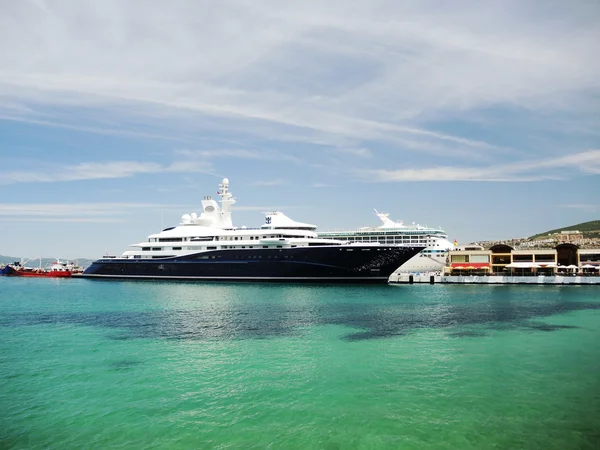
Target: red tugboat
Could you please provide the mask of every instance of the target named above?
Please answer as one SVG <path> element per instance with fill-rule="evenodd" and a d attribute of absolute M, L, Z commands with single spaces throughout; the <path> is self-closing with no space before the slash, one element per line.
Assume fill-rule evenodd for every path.
<path fill-rule="evenodd" d="M 67 278 L 71 277 L 73 273 L 81 273 L 83 269 L 78 266 L 58 260 L 52 264 L 50 268 L 30 268 L 20 265 L 13 265 L 11 273 L 8 273 L 9 276 L 32 277 L 63 278 Z"/>

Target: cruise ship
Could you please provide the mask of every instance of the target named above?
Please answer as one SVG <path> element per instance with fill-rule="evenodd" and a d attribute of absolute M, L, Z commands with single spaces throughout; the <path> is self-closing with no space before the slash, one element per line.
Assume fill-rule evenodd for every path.
<path fill-rule="evenodd" d="M 441 272 L 446 264 L 449 251 L 455 248 L 457 244 L 447 240 L 447 235 L 441 228 L 433 228 L 416 224 L 406 225 L 401 221 L 396 222 L 390 219 L 388 213 L 380 213 L 375 209 L 375 213 L 382 223 L 379 227 L 365 227 L 349 230 L 322 231 L 317 233 L 319 237 L 324 238 L 341 240 L 346 242 L 363 244 L 372 243 L 379 243 L 383 245 L 415 245 L 425 247 L 422 251 L 397 268 L 396 273 L 410 273 Z"/>
<path fill-rule="evenodd" d="M 387 283 L 390 275 L 400 266 L 422 250 L 424 246 L 417 243 L 408 243 L 400 245 L 389 245 L 376 242 L 352 243 L 339 240 L 318 237 L 315 225 L 297 222 L 278 211 L 266 213 L 264 224 L 257 228 L 235 227 L 232 222 L 232 205 L 236 202 L 229 190 L 229 181 L 226 177 L 219 185 L 220 204 L 209 196 L 202 200 L 202 214 L 184 214 L 179 225 L 149 236 L 146 241 L 134 244 L 119 257 L 104 257 L 95 261 L 79 276 L 89 278 L 168 279 L 223 281 L 333 282 L 338 283 Z"/>

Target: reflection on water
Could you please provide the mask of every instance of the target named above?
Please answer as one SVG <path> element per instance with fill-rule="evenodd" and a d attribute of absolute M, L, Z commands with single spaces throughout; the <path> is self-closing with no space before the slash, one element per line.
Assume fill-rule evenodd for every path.
<path fill-rule="evenodd" d="M 224 284 L 160 282 L 86 282 L 77 288 L 88 291 L 86 297 L 72 298 L 64 312 L 39 308 L 35 311 L 7 311 L 0 322 L 4 326 L 51 324 L 74 324 L 116 329 L 108 338 L 119 340 L 142 338 L 192 339 L 243 339 L 298 335 L 308 327 L 322 325 L 340 325 L 353 329 L 343 337 L 348 340 L 362 340 L 406 335 L 420 329 L 447 329 L 451 337 L 475 337 L 485 335 L 485 329 L 527 329 L 533 331 L 556 331 L 568 326 L 539 322 L 545 317 L 587 309 L 600 309 L 600 304 L 587 289 L 565 293 L 561 288 L 543 287 L 487 287 L 421 286 L 403 287 L 329 286 L 266 284 Z"/>

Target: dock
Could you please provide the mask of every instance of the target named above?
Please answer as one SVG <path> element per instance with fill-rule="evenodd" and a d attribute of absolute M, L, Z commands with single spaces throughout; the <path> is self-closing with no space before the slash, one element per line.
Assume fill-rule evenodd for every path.
<path fill-rule="evenodd" d="M 449 275 L 427 274 L 411 274 L 403 273 L 401 274 L 394 274 L 390 277 L 389 284 L 492 284 L 496 285 L 501 284 L 551 285 L 600 285 L 600 276 L 577 276 L 563 275 L 549 276 L 545 275 L 531 276 L 490 275 Z"/>

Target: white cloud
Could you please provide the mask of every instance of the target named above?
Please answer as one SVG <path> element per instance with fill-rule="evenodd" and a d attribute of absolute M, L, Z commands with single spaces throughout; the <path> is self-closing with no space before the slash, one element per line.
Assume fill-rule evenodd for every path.
<path fill-rule="evenodd" d="M 72 165 L 62 166 L 50 165 L 43 170 L 0 172 L 0 184 L 57 182 L 119 178 L 131 177 L 137 174 L 169 172 L 213 173 L 213 166 L 208 162 L 187 160 L 185 161 L 175 161 L 167 165 L 162 165 L 157 163 L 130 161 L 89 162 Z"/>
<path fill-rule="evenodd" d="M 600 211 L 600 205 L 596 204 L 566 204 L 562 205 L 558 205 L 565 208 L 580 210 L 586 212 L 594 213 L 595 212 Z"/>
<path fill-rule="evenodd" d="M 337 154 L 338 153 L 364 158 L 370 158 L 374 155 L 373 154 L 371 150 L 367 148 L 349 148 L 345 147 L 347 148 L 338 148 L 334 150 Z"/>
<path fill-rule="evenodd" d="M 175 136 L 167 136 L 158 134 L 148 133 L 130 130 L 124 130 L 76 125 L 74 125 L 53 121 L 36 119 L 25 117 L 21 115 L 14 116 L 6 115 L 0 115 L 0 120 L 5 120 L 13 122 L 23 122 L 29 124 L 38 125 L 46 127 L 54 127 L 67 129 L 77 131 L 81 131 L 90 133 L 128 136 L 151 139 L 160 139 L 176 141 L 183 141 Z M 35 111 L 31 110 L 29 111 L 33 113 Z"/>
<path fill-rule="evenodd" d="M 199 159 L 208 160 L 225 158 L 230 159 L 251 159 L 277 161 L 285 161 L 297 163 L 301 163 L 303 162 L 300 158 L 277 151 L 261 148 L 257 148 L 252 151 L 244 148 L 232 149 L 195 150 L 183 149 L 175 151 L 176 154 L 192 159 Z"/>
<path fill-rule="evenodd" d="M 509 164 L 490 166 L 477 166 L 465 167 L 445 166 L 410 169 L 391 170 L 387 169 L 357 171 L 356 174 L 363 179 L 374 182 L 427 181 L 484 181 L 507 182 L 526 182 L 546 180 L 559 180 L 574 177 L 573 168 L 592 174 L 600 174 L 600 150 L 592 150 L 567 156 L 542 160 L 532 160 Z"/>
<path fill-rule="evenodd" d="M 467 130 L 443 126 L 443 121 L 484 117 L 493 125 L 498 107 L 520 111 L 520 116 L 507 122 L 518 126 L 523 116 L 541 118 L 543 123 L 564 121 L 567 128 L 598 115 L 597 95 L 600 91 L 600 60 L 596 58 L 600 12 L 596 2 L 576 5 L 509 1 L 495 4 L 467 1 L 451 6 L 439 1 L 397 2 L 392 0 L 307 2 L 282 5 L 274 0 L 243 2 L 225 0 L 209 5 L 202 1 L 108 0 L 35 2 L 5 2 L 0 20 L 0 112 L 2 118 L 84 131 L 197 142 L 205 129 L 252 136 L 271 142 L 294 142 L 323 145 L 342 151 L 378 152 L 372 142 L 393 146 L 399 154 L 426 153 L 463 161 L 521 159 L 556 155 L 561 149 L 498 145 Z M 266 158 L 258 149 L 216 151 L 209 148 L 197 152 L 197 158 Z M 442 166 L 429 174 L 412 171 L 397 176 L 408 178 L 440 176 L 444 179 L 478 178 L 476 174 Z M 130 169 L 102 167 L 105 175 L 169 169 L 147 165 Z M 91 175 L 82 167 L 59 175 L 68 180 Z M 597 166 L 579 164 L 575 168 L 597 174 Z M 294 157 L 279 151 L 280 160 Z M 544 179 L 534 173 L 526 179 Z"/>
<path fill-rule="evenodd" d="M 6 217 L 11 216 L 35 216 L 39 217 L 44 216 L 50 217 L 63 216 L 95 216 L 118 215 L 142 209 L 172 209 L 177 207 L 177 205 L 169 205 L 146 203 L 123 203 L 105 202 L 103 203 L 24 203 L 20 204 L 16 203 L 12 203 L 0 204 L 0 216 Z"/>
<path fill-rule="evenodd" d="M 107 202 L 89 203 L 0 203 L 0 216 L 3 222 L 22 222 L 26 221 L 45 222 L 97 223 L 113 223 L 122 222 L 129 218 L 137 216 L 144 211 L 178 213 L 189 210 L 198 209 L 188 205 L 149 203 Z M 273 206 L 256 206 L 248 205 L 244 206 L 234 205 L 234 211 L 266 211 L 273 210 Z M 286 209 L 294 209 L 298 207 L 289 205 L 280 207 Z"/>
<path fill-rule="evenodd" d="M 231 157 L 247 159 L 260 159 L 261 155 L 257 152 L 252 152 L 248 150 L 244 149 L 231 149 L 209 150 L 191 150 L 183 149 L 175 152 L 183 156 L 197 158 L 224 158 Z"/>
<path fill-rule="evenodd" d="M 600 150 L 590 150 L 588 151 L 568 155 L 544 161 L 540 161 L 538 164 L 539 167 L 553 167 L 557 168 L 574 167 L 585 173 L 594 174 L 600 174 Z"/>
<path fill-rule="evenodd" d="M 284 184 L 284 180 L 280 179 L 273 179 L 271 180 L 259 180 L 250 183 L 251 186 L 264 187 L 279 186 Z"/>

